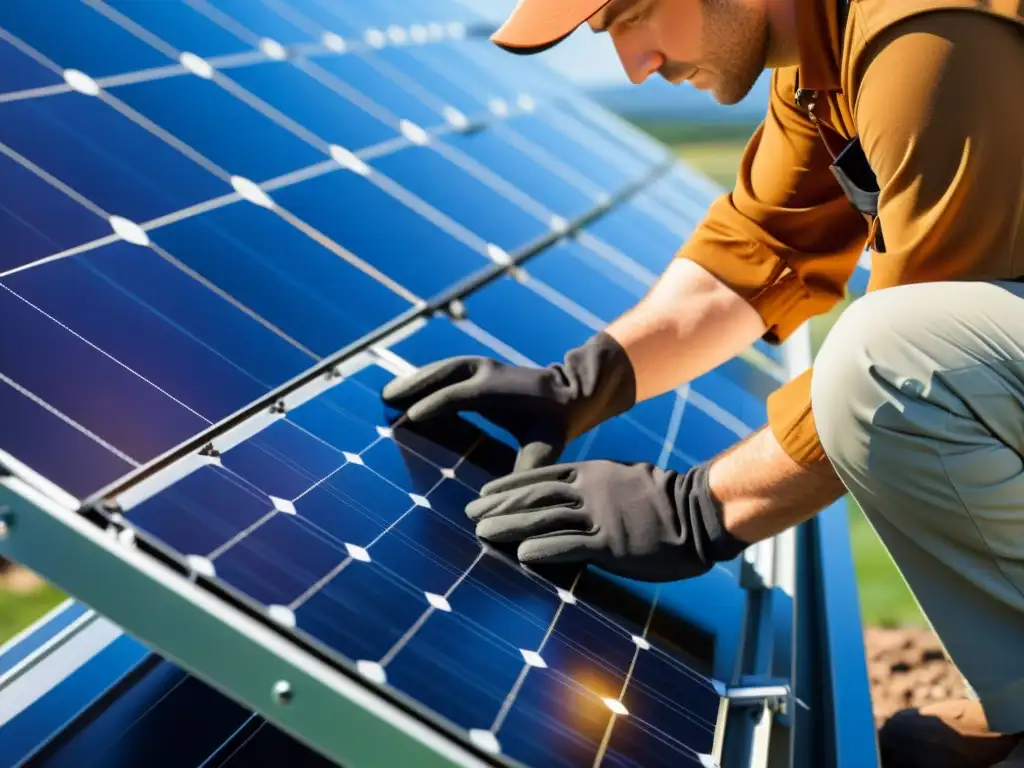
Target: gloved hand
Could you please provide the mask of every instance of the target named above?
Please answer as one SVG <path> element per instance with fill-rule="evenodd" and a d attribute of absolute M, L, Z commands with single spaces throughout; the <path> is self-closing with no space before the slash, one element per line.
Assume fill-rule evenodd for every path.
<path fill-rule="evenodd" d="M 710 492 L 707 476 L 709 463 L 699 464 L 684 474 L 643 463 L 629 464 L 600 460 L 555 465 L 497 479 L 483 486 L 480 497 L 465 508 L 481 539 L 497 544 L 518 544 L 517 555 L 524 564 L 592 563 L 614 574 L 643 581 L 662 582 L 691 578 L 709 571 L 715 562 L 736 558 L 749 544 L 734 537 L 722 526 L 719 507 Z"/>
<path fill-rule="evenodd" d="M 595 426 L 631 408 L 635 403 L 635 380 L 633 370 L 625 351 L 610 335 L 600 332 L 583 345 L 567 352 L 563 363 L 537 368 L 509 365 L 487 357 L 467 356 L 445 359 L 423 367 L 408 376 L 397 378 L 383 388 L 382 397 L 389 405 L 404 411 L 409 419 L 416 422 L 462 411 L 474 411 L 514 436 L 520 445 L 513 472 L 540 467 L 556 461 L 568 443 Z"/>

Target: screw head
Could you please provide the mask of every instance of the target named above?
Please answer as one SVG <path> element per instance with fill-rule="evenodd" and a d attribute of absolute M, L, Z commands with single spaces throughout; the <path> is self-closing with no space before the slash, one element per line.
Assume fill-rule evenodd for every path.
<path fill-rule="evenodd" d="M 293 697 L 293 692 L 289 682 L 281 680 L 274 684 L 271 692 L 272 698 L 276 704 L 283 706 L 288 705 L 291 701 Z"/>

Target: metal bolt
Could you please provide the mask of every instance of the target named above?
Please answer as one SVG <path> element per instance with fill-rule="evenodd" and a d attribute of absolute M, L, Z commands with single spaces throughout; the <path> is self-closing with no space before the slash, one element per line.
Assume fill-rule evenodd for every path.
<path fill-rule="evenodd" d="M 462 301 L 458 299 L 453 299 L 447 306 L 447 312 L 454 320 L 461 320 L 467 317 L 466 307 Z"/>
<path fill-rule="evenodd" d="M 288 705 L 291 701 L 293 696 L 293 692 L 289 683 L 283 679 L 274 684 L 271 694 L 275 703 L 282 706 Z"/>

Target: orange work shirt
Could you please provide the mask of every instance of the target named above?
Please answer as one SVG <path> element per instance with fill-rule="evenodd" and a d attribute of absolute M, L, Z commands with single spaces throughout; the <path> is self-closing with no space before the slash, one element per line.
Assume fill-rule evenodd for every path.
<path fill-rule="evenodd" d="M 780 344 L 809 317 L 826 312 L 845 296 L 846 284 L 866 248 L 870 246 L 871 270 L 868 292 L 902 284 L 947 280 L 993 280 L 1024 276 L 1024 0 L 850 0 L 843 36 L 839 39 L 836 0 L 796 0 L 800 65 L 773 70 L 768 112 L 744 151 L 734 189 L 713 202 L 700 226 L 676 255 L 702 265 L 748 302 L 765 321 L 767 342 Z M 811 368 L 773 392 L 768 399 L 768 425 L 788 455 L 809 469 L 831 471 L 815 429 L 810 400 Z M 815 118 L 845 140 L 858 136 L 880 187 L 877 218 L 854 210 L 829 168 L 834 160 L 806 109 L 809 93 Z M 880 222 L 884 243 L 883 252 L 874 251 L 875 229 Z"/>

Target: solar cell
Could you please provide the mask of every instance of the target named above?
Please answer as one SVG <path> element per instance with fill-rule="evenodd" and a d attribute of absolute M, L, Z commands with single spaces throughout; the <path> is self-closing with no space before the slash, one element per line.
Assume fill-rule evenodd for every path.
<path fill-rule="evenodd" d="M 343 656 L 373 681 L 390 684 L 458 725 L 479 742 L 491 732 L 511 757 L 533 763 L 541 750 L 565 756 L 565 765 L 597 755 L 603 731 L 620 697 L 627 709 L 634 697 L 650 718 L 629 741 L 653 740 L 649 747 L 678 752 L 681 757 L 710 751 L 719 696 L 711 684 L 661 649 L 642 648 L 662 657 L 635 670 L 631 689 L 624 680 L 639 649 L 634 634 L 590 608 L 570 591 L 560 590 L 481 548 L 462 509 L 494 470 L 476 464 L 472 448 L 463 455 L 389 428 L 376 393 L 391 374 L 376 366 L 364 369 L 263 432 L 217 457 L 216 466 L 205 466 L 127 513 L 129 523 L 175 548 L 201 573 L 216 577 L 263 607 L 269 616 Z M 571 709 L 588 721 L 568 723 L 552 716 Z M 650 665 L 660 671 L 649 677 L 641 672 Z M 665 731 L 658 722 L 682 721 Z M 538 671 L 527 686 L 525 671 Z M 662 686 L 675 673 L 672 688 Z"/>
<path fill-rule="evenodd" d="M 472 35 L 472 15 L 456 3 L 319 0 L 178 0 L 154 3 L 60 0 L 61 25 L 26 5 L 0 15 L 0 61 L 13 64 L 0 78 L 0 232 L 9 246 L 0 258 L 0 321 L 18 332 L 0 348 L 0 448 L 86 504 L 84 520 L 109 525 L 146 555 L 178 566 L 196 583 L 483 755 L 527 764 L 708 765 L 718 744 L 722 685 L 713 678 L 731 651 L 706 637 L 739 622 L 738 564 L 731 563 L 674 593 L 618 582 L 588 571 L 537 573 L 479 542 L 463 509 L 485 482 L 512 467 L 507 435 L 471 416 L 438 430 L 411 428 L 383 406 L 378 392 L 396 373 L 454 354 L 483 354 L 530 366 L 558 359 L 643 297 L 710 202 L 714 191 L 635 130 L 594 108 L 539 69 L 505 56 Z M 678 390 L 649 401 L 575 440 L 563 457 L 648 461 L 680 471 L 730 445 L 764 420 L 764 398 L 779 382 L 746 361 L 736 360 Z M 217 703 L 195 680 L 164 669 L 147 690 L 168 699 L 135 733 L 186 722 L 186 696 L 217 712 L 181 751 L 145 759 L 246 766 L 300 749 L 272 726 Z"/>

